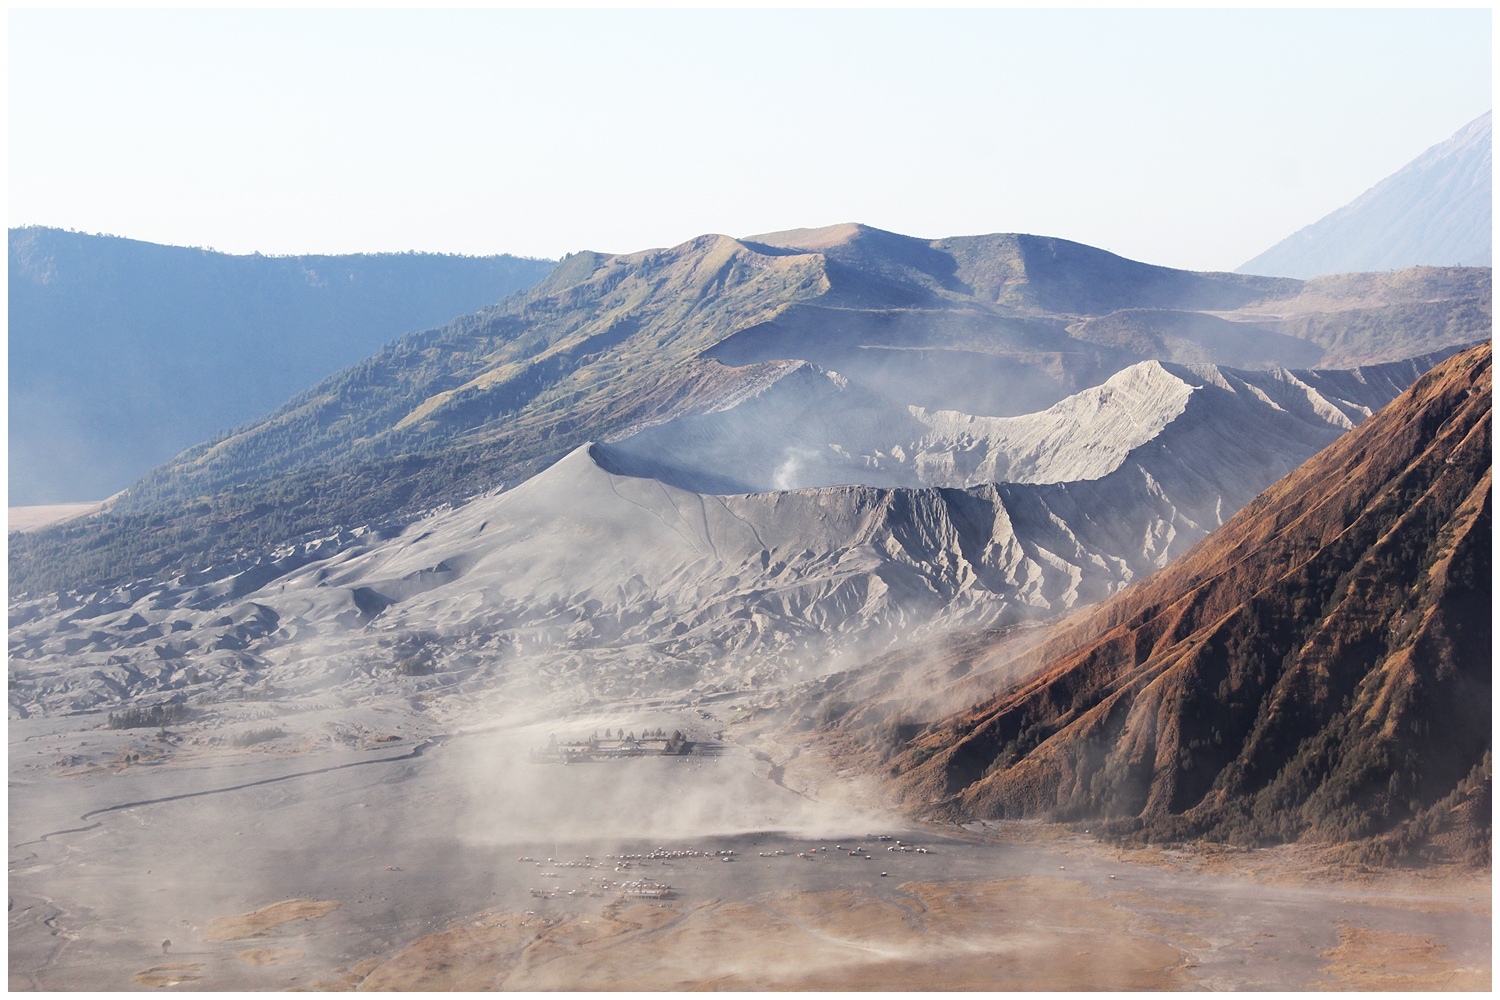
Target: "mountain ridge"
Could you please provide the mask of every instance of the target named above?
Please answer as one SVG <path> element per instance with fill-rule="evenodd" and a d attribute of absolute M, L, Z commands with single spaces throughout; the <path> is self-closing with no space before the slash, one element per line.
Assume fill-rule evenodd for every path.
<path fill-rule="evenodd" d="M 714 408 L 714 394 L 755 375 L 725 372 L 793 360 L 808 361 L 898 405 L 995 417 L 1035 413 L 1140 361 L 1131 312 L 1100 343 L 1082 339 L 1090 320 L 1080 301 L 1064 315 L 1037 306 L 1068 289 L 1090 289 L 1100 308 L 1229 307 L 1173 333 L 1170 344 L 1143 333 L 1145 350 L 1195 362 L 1222 362 L 1226 354 L 1265 366 L 1322 363 L 1321 349 L 1265 328 L 1266 322 L 1295 323 L 1310 308 L 1325 314 L 1314 332 L 1333 343 L 1342 335 L 1340 304 L 1355 301 L 1377 311 L 1359 316 L 1364 337 L 1383 336 L 1388 351 L 1411 356 L 1489 335 L 1488 309 L 1449 310 L 1414 336 L 1383 322 L 1381 310 L 1422 297 L 1488 294 L 1488 273 L 1473 269 L 1316 283 L 1177 271 L 1134 262 L 1064 240 L 1011 234 L 927 241 L 853 225 L 762 240 L 818 243 L 816 251 L 708 233 L 674 247 L 623 254 L 579 253 L 564 259 L 544 282 L 440 328 L 407 334 L 363 361 L 310 387 L 270 414 L 194 445 L 140 479 L 107 512 L 82 525 L 27 536 L 24 557 L 12 562 L 12 585 L 23 590 L 92 578 L 112 567 L 122 576 L 165 571 L 202 551 L 220 561 L 235 549 L 331 531 L 338 525 L 397 518 L 525 480 L 587 440 L 614 440 L 648 424 Z M 1240 340 L 1201 333 L 1202 323 L 1242 322 Z M 1357 346 L 1344 337 L 1345 356 L 1358 359 Z"/>
<path fill-rule="evenodd" d="M 260 416 L 309 384 L 360 359 L 404 331 L 446 322 L 538 280 L 552 267 L 551 262 L 508 256 L 470 257 L 413 253 L 266 257 L 29 227 L 9 230 L 10 483 L 13 504 L 99 499 L 121 491 L 154 466 L 220 430 Z"/>
<path fill-rule="evenodd" d="M 1339 272 L 1378 271 L 1421 265 L 1466 264 L 1488 266 L 1492 261 L 1492 112 L 1487 112 L 1342 207 L 1298 231 L 1235 270 L 1244 273 L 1275 273 L 1304 278 Z"/>
<path fill-rule="evenodd" d="M 881 391 L 914 393 L 911 364 L 904 364 L 904 380 L 861 365 L 861 358 L 887 364 L 880 352 L 927 347 L 904 361 L 959 348 L 950 337 L 952 309 L 940 307 L 953 290 L 932 286 L 932 271 L 905 266 L 911 250 L 931 244 L 865 227 L 848 225 L 798 234 L 820 249 L 766 256 L 745 241 L 708 234 L 671 248 L 620 255 L 577 255 L 533 291 L 440 331 L 410 336 L 341 377 L 304 393 L 265 423 L 340 427 L 351 410 L 337 395 L 353 391 L 357 407 L 374 392 L 389 400 L 342 434 L 328 435 L 312 450 L 296 444 L 301 463 L 336 450 L 353 449 L 376 456 L 419 450 L 440 435 L 445 447 L 504 439 L 517 416 L 523 425 L 535 411 L 543 428 L 555 419 L 543 415 L 560 400 L 587 402 L 626 372 L 649 366 L 667 350 L 678 365 L 697 355 L 738 366 L 797 357 L 847 373 Z M 975 312 L 979 305 L 966 298 L 967 338 L 985 354 L 1001 343 L 1003 365 L 1042 375 L 1040 394 L 1024 397 L 1016 412 L 1029 412 L 1081 387 L 1063 374 L 1049 376 L 1049 365 L 1077 366 L 1086 384 L 1143 358 L 1140 354 L 1076 340 L 1058 325 L 1028 325 L 1020 314 Z M 1208 278 L 1108 257 L 1122 264 L 1146 301 L 1168 295 L 1203 296 L 1194 283 Z M 1264 301 L 1264 291 L 1301 292 L 1298 284 L 1213 274 L 1211 285 L 1228 282 L 1229 296 L 1210 303 L 1221 306 Z M 411 380 L 413 357 L 438 361 L 438 347 L 446 358 L 469 357 L 471 361 L 443 361 L 425 381 Z M 214 461 L 201 450 L 184 453 L 177 469 L 191 480 Z M 1040 238 L 1003 235 L 987 238 L 1001 256 Z M 863 259 L 866 278 L 851 286 L 828 262 L 847 264 Z M 1076 255 L 1092 249 L 1054 239 L 1041 242 Z M 945 387 L 955 381 L 935 360 L 931 378 Z M 159 474 L 128 497 L 159 492 Z M 910 310 L 919 292 L 936 311 Z M 842 340 L 828 338 L 841 322 L 852 324 Z M 386 388 L 393 381 L 411 388 L 394 397 Z M 1297 341 L 1298 360 L 1308 360 L 1306 342 Z M 239 442 L 258 432 L 248 427 L 235 433 Z M 886 324 L 873 345 L 866 338 Z M 923 287 L 911 275 L 931 279 Z M 971 366 L 973 353 L 958 355 Z M 894 244 L 905 257 L 887 251 Z"/>
<path fill-rule="evenodd" d="M 1249 844 L 1299 839 L 1373 839 L 1371 850 L 1385 857 L 1405 856 L 1441 834 L 1451 855 L 1487 857 L 1489 757 L 1489 453 L 1491 348 L 1483 344 L 1439 364 L 1390 406 L 1267 490 L 1225 525 L 1162 571 L 1098 606 L 1076 614 L 1017 652 L 985 638 L 964 647 L 966 692 L 992 677 L 998 690 L 950 716 L 916 723 L 892 761 L 892 791 L 914 809 L 948 815 L 1088 819 L 1118 833 L 1160 839 L 1206 836 Z M 868 729 L 874 706 L 858 707 L 856 682 L 842 677 L 819 697 Z"/>
<path fill-rule="evenodd" d="M 654 696 L 793 681 L 901 640 L 979 624 L 1017 624 L 1096 601 L 1156 570 L 1281 474 L 1399 391 L 1422 365 L 1306 375 L 1318 389 L 1288 373 L 1193 369 L 1143 362 L 1116 378 L 1122 386 L 1144 378 L 1146 393 L 1136 400 L 1113 385 L 1041 417 L 1042 436 L 1067 424 L 1076 405 L 1119 412 L 1132 421 L 1155 407 L 1162 432 L 1111 461 L 1056 459 L 1054 465 L 1099 476 L 1067 482 L 993 482 L 984 471 L 940 469 L 934 486 L 807 482 L 795 489 L 748 493 L 701 493 L 651 476 L 629 439 L 585 444 L 521 485 L 401 524 L 331 534 L 208 566 L 69 595 L 16 595 L 11 606 L 12 708 L 17 712 L 83 711 L 121 697 L 167 700 L 265 682 L 364 698 L 386 680 L 384 650 L 420 635 L 431 687 L 528 685 L 537 697 Z M 842 392 L 849 384 L 804 364 L 782 365 L 734 387 L 743 407 L 778 389 Z M 1183 395 L 1210 400 L 1200 412 L 1184 404 Z M 671 420 L 639 433 L 672 432 Z M 1176 382 L 1178 393 L 1162 395 L 1158 384 Z M 1084 453 L 1085 441 L 1054 443 Z"/>

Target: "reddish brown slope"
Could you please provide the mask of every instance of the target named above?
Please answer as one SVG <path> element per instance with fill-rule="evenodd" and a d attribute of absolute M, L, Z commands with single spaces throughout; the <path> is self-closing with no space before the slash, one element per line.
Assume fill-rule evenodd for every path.
<path fill-rule="evenodd" d="M 1457 826 L 1466 850 L 1487 850 L 1490 729 L 1490 347 L 1486 344 L 1446 361 L 1395 402 L 1282 481 L 1167 569 L 1059 628 L 1050 640 L 1017 657 L 976 658 L 983 669 L 1031 678 L 932 728 L 897 759 L 896 793 L 913 806 L 936 803 L 941 812 L 975 816 L 1102 817 L 1160 836 L 1204 835 L 1235 840 L 1352 839 L 1395 830 L 1405 845 L 1446 826 Z"/>

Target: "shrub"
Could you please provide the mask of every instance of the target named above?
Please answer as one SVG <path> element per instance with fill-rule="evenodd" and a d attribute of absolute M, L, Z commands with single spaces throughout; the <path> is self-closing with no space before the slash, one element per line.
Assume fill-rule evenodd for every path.
<path fill-rule="evenodd" d="M 243 732 L 235 735 L 229 740 L 232 747 L 243 747 L 262 742 L 278 739 L 286 735 L 278 726 L 265 729 Z"/>
<path fill-rule="evenodd" d="M 111 730 L 120 729 L 148 728 L 162 726 L 168 722 L 179 721 L 187 718 L 191 712 L 184 704 L 175 702 L 162 705 L 156 705 L 143 708 L 129 709 L 119 714 L 109 713 L 106 728 Z"/>

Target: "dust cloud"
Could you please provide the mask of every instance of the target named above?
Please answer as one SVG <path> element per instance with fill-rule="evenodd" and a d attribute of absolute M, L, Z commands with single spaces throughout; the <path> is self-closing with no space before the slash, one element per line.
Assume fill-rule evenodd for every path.
<path fill-rule="evenodd" d="M 1151 873 L 1079 844 L 1036 844 L 992 830 L 937 828 L 882 810 L 875 793 L 879 772 L 818 755 L 756 713 L 776 709 L 792 730 L 822 726 L 863 705 L 856 729 L 929 722 L 1012 681 L 965 645 L 976 630 L 1006 629 L 1019 647 L 1041 634 L 1025 622 L 1110 592 L 1161 554 L 1096 559 L 1119 576 L 1082 582 L 1082 570 L 1038 553 L 1085 549 L 1084 527 L 1066 550 L 1056 503 L 1029 516 L 1060 537 L 1024 536 L 997 489 L 896 491 L 865 485 L 751 494 L 700 493 L 622 472 L 628 458 L 668 464 L 681 455 L 635 442 L 580 449 L 518 488 L 434 513 L 402 528 L 351 529 L 165 581 L 139 581 L 104 592 L 29 599 L 12 607 L 10 799 L 13 988 L 111 989 L 170 980 L 212 990 L 399 983 L 418 989 L 456 986 L 419 975 L 422 955 L 474 934 L 505 953 L 472 983 L 555 989 L 609 981 L 662 990 L 719 978 L 743 988 L 968 988 L 980 982 L 980 963 L 1017 962 L 1011 982 L 1156 988 L 1188 984 L 1186 961 L 1233 963 L 1241 953 L 1192 943 L 1227 939 L 1213 889 L 1187 893 L 1213 915 L 1162 936 L 1138 931 L 1146 905 L 1113 900 L 1111 880 L 1154 894 L 1185 891 L 1174 868 Z M 864 464 L 863 477 L 912 474 L 905 446 L 861 452 L 766 436 L 750 409 L 734 433 L 703 453 L 755 452 L 757 475 L 787 486 Z M 585 754 L 566 764 L 558 751 L 619 730 L 681 732 L 685 753 Z M 849 406 L 848 440 L 878 437 L 880 408 L 825 372 L 807 371 L 800 394 L 830 393 Z M 1040 942 L 1071 941 L 1081 925 L 1138 959 L 1125 979 Z M 1250 894 L 1258 927 L 1292 923 L 1337 942 L 1320 907 Z M 604 958 L 601 942 L 655 932 L 663 931 L 629 976 Z M 1054 440 L 1040 422 L 1010 422 L 1007 463 Z M 1280 978 L 1237 985 L 1305 987 L 1311 975 L 1305 955 Z M 914 435 L 931 429 L 903 406 L 896 415 Z M 1052 980 L 1021 955 L 1050 954 Z M 883 656 L 904 643 L 927 647 L 915 657 Z M 956 460 L 933 474 L 978 474 Z M 1139 537 L 1104 523 L 1099 536 Z M 734 941 L 711 955 L 704 940 Z M 1007 931 L 986 931 L 1006 911 Z"/>

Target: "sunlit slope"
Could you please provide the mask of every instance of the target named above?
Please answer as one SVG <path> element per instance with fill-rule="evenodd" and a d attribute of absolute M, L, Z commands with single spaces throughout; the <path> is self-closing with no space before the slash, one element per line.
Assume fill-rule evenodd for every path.
<path fill-rule="evenodd" d="M 453 448 L 477 448 L 519 466 L 611 432 L 641 417 L 640 396 L 670 396 L 701 356 L 737 366 L 786 359 L 809 360 L 903 403 L 994 416 L 1038 410 L 1143 358 L 1173 355 L 1158 342 L 1111 338 L 1092 342 L 1069 335 L 1061 318 L 1151 307 L 1234 309 L 1298 294 L 1300 282 L 1158 268 L 1057 239 L 1009 235 L 927 242 L 858 225 L 746 239 L 707 235 L 669 249 L 610 256 L 588 253 L 571 256 L 542 286 L 440 330 L 411 336 L 296 398 L 265 420 L 188 451 L 133 490 L 125 505 L 211 493 L 232 481 L 249 481 L 311 465 Z M 1257 365 L 1308 365 L 1322 356 L 1308 341 L 1244 327 L 1264 344 L 1249 354 Z M 1245 352 L 1238 342 L 1223 350 L 1213 337 L 1189 337 L 1191 360 L 1221 363 Z"/>
<path fill-rule="evenodd" d="M 1487 112 L 1347 204 L 1292 235 L 1238 268 L 1241 272 L 1302 277 L 1345 272 L 1378 271 L 1424 265 L 1489 265 L 1492 261 L 1492 113 Z"/>
<path fill-rule="evenodd" d="M 1045 816 L 1114 821 L 1114 828 L 1172 840 L 1201 834 L 1250 843 L 1298 838 L 1347 839 L 1392 832 L 1387 848 L 1401 852 L 1449 829 L 1448 851 L 1487 851 L 1491 689 L 1490 582 L 1490 348 L 1486 344 L 1442 363 L 1394 403 L 1269 489 L 1218 531 L 1159 574 L 1055 628 L 1045 642 L 1017 655 L 981 640 L 964 651 L 970 691 L 985 677 L 1027 676 L 956 715 L 919 720 L 908 714 L 910 744 L 894 759 L 895 789 L 915 808 L 978 816 Z"/>
<path fill-rule="evenodd" d="M 666 421 L 718 412 L 775 373 L 803 361 L 833 374 L 882 407 L 992 419 L 1039 412 L 1144 360 L 1273 367 L 1326 367 L 1328 342 L 1350 366 L 1363 362 L 1359 339 L 1370 333 L 1382 360 L 1397 360 L 1488 337 L 1488 270 L 1469 269 L 1300 281 L 1157 268 L 1059 239 L 1007 234 L 927 241 L 853 224 L 744 239 L 706 235 L 671 248 L 622 255 L 574 254 L 539 286 L 441 329 L 410 335 L 295 398 L 268 416 L 189 449 L 136 484 L 105 517 L 26 538 L 11 559 L 12 587 L 27 591 L 166 572 L 346 525 L 409 518 L 422 510 L 523 481 L 586 441 L 612 441 Z M 922 463 L 952 464 L 951 483 L 986 463 L 956 444 L 950 457 L 925 448 Z M 846 480 L 878 486 L 909 482 L 866 463 L 870 477 Z M 776 484 L 731 473 L 710 491 Z M 1352 308 L 1360 312 L 1354 329 L 1339 319 Z M 1191 316 L 1152 333 L 1162 317 Z M 828 414 L 808 414 L 814 424 L 838 419 Z M 1408 310 L 1388 323 L 1384 310 Z"/>
<path fill-rule="evenodd" d="M 1251 482 L 1255 492 L 1393 398 L 1449 351 L 1404 362 L 1349 370 L 1252 371 L 1154 362 L 1140 362 L 1039 412 L 1013 417 L 984 417 L 956 411 L 901 406 L 838 375 L 804 364 L 787 368 L 709 411 L 668 420 L 609 443 L 608 459 L 628 474 L 654 477 L 703 493 L 737 493 L 844 484 L 965 487 L 988 483 L 1065 483 L 1100 479 L 1133 462 L 1161 481 L 1177 483 L 1185 476 L 1168 465 L 1192 466 L 1206 477 L 1231 461 L 1244 470 L 1244 483 L 1228 476 L 1218 489 L 1228 510 L 1249 499 L 1242 489 Z"/>
<path fill-rule="evenodd" d="M 815 258 L 757 255 L 727 237 L 706 236 L 670 250 L 615 257 L 586 254 L 570 257 L 537 289 L 438 330 L 404 337 L 373 357 L 299 395 L 267 419 L 187 451 L 131 492 L 137 503 L 174 494 L 211 493 L 237 477 L 254 479 L 304 465 L 498 441 L 524 454 L 567 422 L 617 401 L 629 388 L 650 388 L 697 353 L 736 328 L 792 301 L 826 292 L 828 286 Z"/>
<path fill-rule="evenodd" d="M 397 527 L 341 532 L 151 581 L 17 601 L 12 608 L 12 709 L 18 713 L 78 711 L 126 700 L 214 696 L 258 684 L 353 697 L 409 688 L 495 690 L 523 682 L 542 694 L 650 696 L 777 683 L 821 673 L 898 643 L 956 628 L 1022 622 L 1093 603 L 1163 566 L 1266 486 L 1394 396 L 1426 366 L 1412 363 L 1345 372 L 1241 372 L 1143 362 L 1042 414 L 985 421 L 957 414 L 907 411 L 909 424 L 932 448 L 888 472 L 915 481 L 895 486 L 818 482 L 811 461 L 798 488 L 763 492 L 699 491 L 716 475 L 709 459 L 739 452 L 744 473 L 776 474 L 769 462 L 755 466 L 753 440 L 771 440 L 808 410 L 834 414 L 842 392 L 851 395 L 844 419 L 863 404 L 891 406 L 807 365 L 766 366 L 757 384 L 741 383 L 726 410 L 663 424 L 621 441 L 583 445 L 524 484 Z M 947 460 L 977 427 L 986 428 L 991 468 L 962 474 Z M 646 460 L 642 439 L 679 446 L 671 476 Z M 891 428 L 875 417 L 862 428 L 870 436 Z M 688 448 L 693 441 L 723 443 L 724 451 Z M 995 482 L 996 463 L 1011 469 L 1010 481 Z M 847 433 L 853 420 L 829 419 Z"/>

